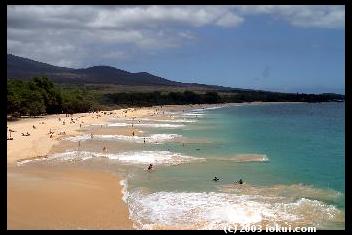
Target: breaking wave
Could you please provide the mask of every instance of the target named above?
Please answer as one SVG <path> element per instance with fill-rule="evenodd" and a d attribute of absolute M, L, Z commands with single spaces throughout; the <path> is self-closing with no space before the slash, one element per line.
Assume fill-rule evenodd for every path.
<path fill-rule="evenodd" d="M 338 223 L 344 221 L 344 213 L 335 207 L 327 204 L 321 201 L 309 199 L 303 197 L 292 201 L 278 200 L 280 197 L 264 195 L 251 195 L 235 194 L 216 192 L 158 192 L 147 194 L 140 191 L 134 191 L 128 195 L 127 201 L 129 205 L 130 215 L 138 229 L 223 229 L 227 226 L 244 225 L 248 224 L 265 226 L 266 225 L 273 226 L 277 224 L 283 226 L 307 226 L 307 224 L 319 227 L 323 227 L 325 223 L 333 221 Z"/>
<path fill-rule="evenodd" d="M 83 135 L 71 137 L 66 138 L 65 140 L 75 142 L 92 140 L 111 141 L 124 141 L 138 143 L 144 143 L 144 139 L 146 143 L 150 143 L 159 144 L 163 142 L 172 140 L 177 138 L 181 138 L 182 136 L 183 135 L 173 134 L 154 134 L 145 137 L 141 136 L 136 136 L 116 135 L 93 135 L 93 139 L 90 135 Z"/>
<path fill-rule="evenodd" d="M 118 153 L 105 153 L 82 151 L 67 151 L 69 152 L 58 153 L 52 154 L 48 156 L 44 157 L 26 160 L 16 162 L 20 167 L 21 165 L 40 160 L 43 161 L 53 160 L 58 161 L 82 161 L 94 158 L 105 158 L 111 160 L 116 160 L 123 163 L 134 164 L 143 164 L 143 165 L 151 163 L 157 165 L 177 165 L 193 161 L 204 161 L 204 158 L 199 158 L 183 155 L 178 153 L 174 153 L 169 151 L 134 151 Z"/>

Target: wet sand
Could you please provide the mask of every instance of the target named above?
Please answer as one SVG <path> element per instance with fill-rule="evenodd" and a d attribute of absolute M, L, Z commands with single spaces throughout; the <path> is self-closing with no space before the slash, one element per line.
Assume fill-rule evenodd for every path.
<path fill-rule="evenodd" d="M 8 229 L 132 229 L 132 223 L 128 217 L 128 210 L 127 206 L 121 199 L 122 195 L 118 177 L 114 176 L 109 173 L 89 170 L 85 169 L 69 168 L 61 168 L 39 169 L 40 168 L 13 169 L 9 170 L 7 180 L 8 185 L 7 190 Z"/>

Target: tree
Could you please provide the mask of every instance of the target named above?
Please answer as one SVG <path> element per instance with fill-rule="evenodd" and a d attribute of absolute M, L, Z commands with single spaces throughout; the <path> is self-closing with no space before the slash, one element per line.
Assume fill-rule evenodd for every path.
<path fill-rule="evenodd" d="M 204 99 L 205 103 L 219 103 L 220 101 L 220 97 L 217 92 L 206 92 L 204 96 Z"/>

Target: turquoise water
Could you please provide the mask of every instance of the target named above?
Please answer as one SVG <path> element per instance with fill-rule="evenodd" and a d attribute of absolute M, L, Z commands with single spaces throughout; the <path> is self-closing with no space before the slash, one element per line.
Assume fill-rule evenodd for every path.
<path fill-rule="evenodd" d="M 234 106 L 200 112 L 204 115 L 196 117 L 197 122 L 187 123 L 185 127 L 175 130 L 163 130 L 162 133 L 177 133 L 189 139 L 184 141 L 184 146 L 180 143 L 170 143 L 150 147 L 150 150 L 167 150 L 185 155 L 209 159 L 202 162 L 195 162 L 168 167 L 161 167 L 150 174 L 138 174 L 128 181 L 130 190 L 141 188 L 148 189 L 148 193 L 169 192 L 185 193 L 220 192 L 221 186 L 226 186 L 241 178 L 249 185 L 257 187 L 252 193 L 257 192 L 258 188 L 265 187 L 270 191 L 274 191 L 270 187 L 278 185 L 283 186 L 282 190 L 276 193 L 280 195 L 291 193 L 290 188 L 294 191 L 301 191 L 301 195 L 297 194 L 294 200 L 302 198 L 321 201 L 344 211 L 345 172 L 344 155 L 345 146 L 344 125 L 344 103 L 322 103 L 316 104 L 302 103 L 294 104 L 266 104 Z M 239 154 L 255 154 L 266 155 L 268 161 L 247 162 L 225 161 Z M 210 180 L 215 176 L 222 179 L 218 183 Z M 311 189 L 316 192 L 321 189 L 322 193 L 309 193 Z M 154 130 L 150 132 L 160 133 L 161 131 Z M 340 196 L 332 196 L 335 192 Z"/>
<path fill-rule="evenodd" d="M 224 181 L 229 183 L 240 178 L 252 184 L 268 185 L 273 184 L 293 184 L 297 183 L 310 184 L 343 192 L 345 187 L 344 160 L 345 139 L 344 134 L 344 103 L 326 103 L 318 104 L 300 103 L 298 104 L 271 104 L 249 105 L 234 107 L 228 107 L 212 110 L 207 110 L 205 115 L 196 123 L 188 124 L 186 128 L 175 130 L 164 131 L 163 133 L 177 133 L 186 137 L 202 139 L 206 138 L 211 143 L 189 144 L 184 145 L 168 143 L 157 147 L 163 150 L 167 149 L 193 156 L 217 158 L 215 157 L 230 157 L 236 154 L 266 154 L 269 159 L 268 163 L 236 163 L 211 161 L 204 163 L 181 166 L 172 169 L 165 168 L 153 174 L 166 177 L 182 170 L 182 182 L 189 175 L 190 179 L 185 182 L 196 181 L 197 175 L 204 181 L 211 179 L 215 176 L 224 178 Z M 193 171 L 193 166 L 198 174 L 188 174 L 188 171 Z M 165 185 L 165 189 L 173 186 Z M 163 187 L 158 184 L 159 188 Z"/>

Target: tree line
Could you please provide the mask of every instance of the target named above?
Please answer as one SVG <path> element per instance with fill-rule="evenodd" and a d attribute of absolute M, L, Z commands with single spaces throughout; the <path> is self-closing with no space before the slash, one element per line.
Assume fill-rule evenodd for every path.
<path fill-rule="evenodd" d="M 148 106 L 174 104 L 178 105 L 187 104 L 202 104 L 254 102 L 254 101 L 271 102 L 316 102 L 339 101 L 344 100 L 344 96 L 335 94 L 308 94 L 286 93 L 246 90 L 235 90 L 231 92 L 224 92 L 220 93 L 213 91 L 209 91 L 202 93 L 198 93 L 188 90 L 181 92 L 162 92 L 158 91 L 148 92 L 124 92 L 103 94 L 83 87 L 65 87 L 56 85 L 46 77 L 36 77 L 29 81 L 17 80 L 7 80 L 7 114 L 13 116 L 34 116 L 46 114 L 73 113 L 96 111 L 100 109 L 116 106 Z"/>
<path fill-rule="evenodd" d="M 57 86 L 46 77 L 36 77 L 29 81 L 15 80 L 7 80 L 7 114 L 14 116 L 34 116 L 46 114 L 70 113 L 83 112 L 87 112 L 92 110 L 96 102 L 94 97 L 87 91 L 83 89 L 63 89 Z"/>
<path fill-rule="evenodd" d="M 177 92 L 173 92 L 163 93 L 159 91 L 152 92 L 138 92 L 128 93 L 124 92 L 120 93 L 105 94 L 105 100 L 107 103 L 114 104 L 136 106 L 144 106 L 163 105 L 172 104 L 176 105 L 193 104 L 208 104 L 221 103 L 222 101 L 221 97 L 215 92 L 210 91 L 203 94 L 199 94 L 192 91 Z"/>

